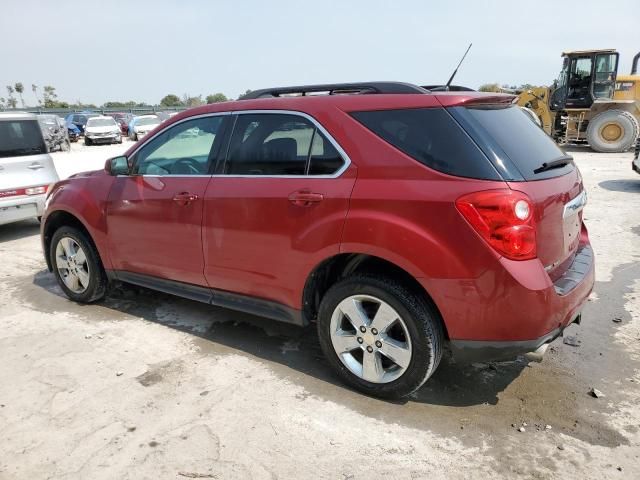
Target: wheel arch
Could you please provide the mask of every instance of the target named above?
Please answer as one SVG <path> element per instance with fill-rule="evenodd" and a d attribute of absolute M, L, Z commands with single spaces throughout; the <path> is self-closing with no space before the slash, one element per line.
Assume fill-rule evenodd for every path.
<path fill-rule="evenodd" d="M 437 313 L 438 318 L 446 339 L 449 339 L 447 328 L 438 308 L 431 296 L 417 279 L 405 269 L 391 261 L 375 255 L 360 253 L 341 253 L 324 260 L 313 269 L 308 276 L 304 286 L 302 302 L 303 315 L 309 322 L 316 319 L 321 301 L 328 289 L 335 283 L 340 280 L 356 273 L 378 274 L 398 281 L 419 295 L 423 295 Z"/>
<path fill-rule="evenodd" d="M 86 225 L 75 215 L 65 210 L 55 210 L 47 215 L 45 222 L 42 228 L 42 241 L 45 259 L 46 261 L 48 270 L 52 272 L 52 265 L 50 255 L 51 240 L 56 230 L 64 226 L 70 226 L 76 228 L 86 234 L 89 240 L 92 242 L 99 256 L 100 254 L 95 241 Z"/>

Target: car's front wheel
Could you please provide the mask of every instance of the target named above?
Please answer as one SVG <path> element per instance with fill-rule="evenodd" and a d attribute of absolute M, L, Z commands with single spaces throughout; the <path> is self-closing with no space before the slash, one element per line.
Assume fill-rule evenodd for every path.
<path fill-rule="evenodd" d="M 106 292 L 108 281 L 98 253 L 93 243 L 84 232 L 72 227 L 65 226 L 58 229 L 53 235 L 50 247 L 50 255 L 53 271 L 57 281 L 64 293 L 72 300 L 82 303 L 90 303 L 103 298 Z"/>
<path fill-rule="evenodd" d="M 422 386 L 437 368 L 442 355 L 443 334 L 438 314 L 423 295 L 392 279 L 359 274 L 341 281 L 329 289 L 321 303 L 318 318 L 318 333 L 322 349 L 329 362 L 346 382 L 364 393 L 384 398 L 399 398 L 410 394 Z"/>

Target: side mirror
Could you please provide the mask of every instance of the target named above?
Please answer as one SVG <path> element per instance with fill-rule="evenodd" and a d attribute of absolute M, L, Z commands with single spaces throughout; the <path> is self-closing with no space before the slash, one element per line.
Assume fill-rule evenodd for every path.
<path fill-rule="evenodd" d="M 124 175 L 129 175 L 129 166 L 127 157 L 123 156 L 119 156 L 107 160 L 105 164 L 105 171 L 113 176 Z"/>

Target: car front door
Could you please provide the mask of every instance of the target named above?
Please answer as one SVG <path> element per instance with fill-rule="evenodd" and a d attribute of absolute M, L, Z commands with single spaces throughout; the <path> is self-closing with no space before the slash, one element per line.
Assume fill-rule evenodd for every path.
<path fill-rule="evenodd" d="M 110 192 L 107 210 L 107 224 L 113 268 L 126 276 L 127 272 L 204 286 L 203 261 L 201 231 L 204 193 L 211 178 L 210 172 L 223 142 L 226 115 L 211 115 L 190 119 L 177 123 L 145 142 L 130 158 L 132 170 L 130 175 L 117 177 Z"/>
<path fill-rule="evenodd" d="M 309 272 L 324 259 L 339 252 L 341 235 L 356 174 L 356 170 L 340 147 L 314 119 L 303 114 L 270 112 L 266 113 L 237 112 L 225 160 L 209 185 L 205 197 L 203 232 L 206 280 L 213 289 L 234 292 L 279 303 L 295 309 L 300 309 L 302 287 Z"/>

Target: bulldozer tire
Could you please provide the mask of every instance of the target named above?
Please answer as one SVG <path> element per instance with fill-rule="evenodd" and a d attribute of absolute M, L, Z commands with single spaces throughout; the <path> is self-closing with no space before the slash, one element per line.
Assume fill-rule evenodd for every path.
<path fill-rule="evenodd" d="M 611 153 L 617 153 L 626 151 L 632 147 L 639 133 L 640 127 L 637 120 L 631 113 L 621 110 L 609 110 L 596 115 L 589 123 L 587 129 L 586 137 L 589 144 L 592 149 L 598 152 Z"/>

